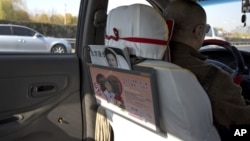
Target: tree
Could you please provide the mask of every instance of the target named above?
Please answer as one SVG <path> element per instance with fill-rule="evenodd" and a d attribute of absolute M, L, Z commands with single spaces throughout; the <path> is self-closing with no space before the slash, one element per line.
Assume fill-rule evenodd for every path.
<path fill-rule="evenodd" d="M 39 15 L 39 22 L 44 23 L 50 23 L 49 18 L 47 15 L 48 14 L 43 13 Z"/>
<path fill-rule="evenodd" d="M 77 16 L 73 16 L 72 21 L 72 25 L 77 25 L 78 19 L 78 17 Z"/>
<path fill-rule="evenodd" d="M 76 16 L 72 16 L 72 14 L 71 13 L 67 13 L 66 16 L 66 24 L 75 25 L 76 25 L 78 21 L 78 17 Z"/>
<path fill-rule="evenodd" d="M 28 13 L 26 11 L 22 10 L 16 10 L 15 13 L 16 17 L 16 21 L 30 21 L 30 17 Z"/>
<path fill-rule="evenodd" d="M 26 19 L 24 20 L 30 19 L 26 17 L 28 16 L 27 15 L 29 16 L 26 11 L 26 7 L 22 0 L 0 0 L 0 19 L 15 21 L 18 19 L 20 19 L 20 15 L 19 13 L 21 9 L 22 11 L 21 15 L 25 15 Z"/>
<path fill-rule="evenodd" d="M 73 17 L 70 13 L 66 13 L 65 16 L 65 24 L 72 24 L 73 18 Z"/>
<path fill-rule="evenodd" d="M 36 22 L 46 23 L 50 23 L 49 16 L 48 18 L 47 14 L 43 13 L 39 14 L 37 14 L 31 19 Z"/>
<path fill-rule="evenodd" d="M 50 17 L 50 22 L 53 24 L 64 24 L 64 17 L 60 14 L 55 14 Z"/>
<path fill-rule="evenodd" d="M 0 3 L 0 17 L 1 19 L 10 20 L 12 16 L 13 17 L 14 15 L 14 9 L 12 3 L 12 1 L 8 0 L 1 0 Z"/>

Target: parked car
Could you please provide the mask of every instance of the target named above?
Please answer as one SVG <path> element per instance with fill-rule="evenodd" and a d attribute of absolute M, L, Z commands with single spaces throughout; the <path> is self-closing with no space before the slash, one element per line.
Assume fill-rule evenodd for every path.
<path fill-rule="evenodd" d="M 50 37 L 46 37 L 42 34 L 38 32 L 33 29 L 23 26 L 18 25 L 6 24 L 0 24 L 0 52 L 41 52 L 62 53 L 70 53 L 71 51 L 71 44 L 67 40 L 58 38 Z"/>

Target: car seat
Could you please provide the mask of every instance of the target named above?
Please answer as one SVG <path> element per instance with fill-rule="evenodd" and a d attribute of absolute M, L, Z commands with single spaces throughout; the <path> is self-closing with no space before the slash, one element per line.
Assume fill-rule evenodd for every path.
<path fill-rule="evenodd" d="M 214 141 L 221 140 L 213 124 L 213 120 L 211 107 L 209 99 L 206 93 L 201 86 L 194 75 L 189 71 L 176 65 L 163 60 L 165 53 L 167 58 L 171 57 L 165 52 L 168 52 L 168 43 L 171 37 L 172 28 L 168 25 L 165 19 L 153 8 L 147 5 L 135 4 L 133 5 L 117 7 L 109 12 L 106 27 L 105 46 L 119 48 L 129 47 L 130 56 L 134 56 L 142 61 L 139 63 L 130 62 L 133 66 L 141 66 L 153 68 L 156 72 L 157 87 L 158 93 L 159 111 L 160 131 L 153 131 L 126 118 L 118 114 L 111 109 L 106 109 L 106 117 L 113 129 L 115 141 L 140 140 L 156 140 L 160 141 L 171 140 L 200 141 Z"/>

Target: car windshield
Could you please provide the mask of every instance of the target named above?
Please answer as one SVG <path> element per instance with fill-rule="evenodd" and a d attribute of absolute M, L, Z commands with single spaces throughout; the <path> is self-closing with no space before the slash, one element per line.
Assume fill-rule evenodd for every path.
<path fill-rule="evenodd" d="M 220 39 L 222 38 L 236 46 L 237 48 L 241 50 L 250 51 L 250 41 L 249 43 L 250 35 L 250 28 L 248 19 L 246 22 L 246 25 L 241 21 L 243 13 L 242 10 L 242 1 L 236 0 L 230 0 L 230 1 L 226 3 L 216 4 L 211 4 L 211 3 L 207 1 L 203 1 L 199 2 L 203 7 L 205 10 L 207 14 L 207 23 L 211 25 L 210 31 L 206 34 L 206 38 L 209 39 Z M 246 16 L 248 16 L 248 13 L 246 13 Z"/>

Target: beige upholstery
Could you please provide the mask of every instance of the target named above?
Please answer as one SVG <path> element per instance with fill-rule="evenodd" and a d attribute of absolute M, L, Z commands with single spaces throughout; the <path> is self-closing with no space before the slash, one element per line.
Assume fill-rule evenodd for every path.
<path fill-rule="evenodd" d="M 168 133 L 172 134 L 181 139 L 187 141 L 203 141 L 208 140 L 214 141 L 219 140 L 218 133 L 213 125 L 212 112 L 210 102 L 208 97 L 206 93 L 200 85 L 195 76 L 191 72 L 176 65 L 163 61 L 148 60 L 144 62 L 137 65 L 143 66 L 152 67 L 156 70 L 157 76 L 157 80 L 159 95 L 158 93 L 161 113 L 161 124 L 165 129 Z"/>

